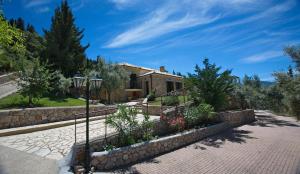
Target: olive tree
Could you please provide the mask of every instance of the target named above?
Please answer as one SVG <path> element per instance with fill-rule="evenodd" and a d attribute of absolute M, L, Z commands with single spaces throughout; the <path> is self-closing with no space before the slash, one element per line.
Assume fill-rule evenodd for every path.
<path fill-rule="evenodd" d="M 99 77 L 103 80 L 102 83 L 102 88 L 107 92 L 108 96 L 108 103 L 109 103 L 113 102 L 111 100 L 112 92 L 116 91 L 116 90 L 121 88 L 125 83 L 128 79 L 128 75 L 126 71 L 122 67 L 112 63 L 106 63 L 104 59 L 102 58 L 98 58 L 97 60 L 97 64 L 95 68 L 95 70 L 98 74 Z"/>
<path fill-rule="evenodd" d="M 51 76 L 48 69 L 43 65 L 40 63 L 39 59 L 36 58 L 31 61 L 27 60 L 24 59 L 19 62 L 19 68 L 18 74 L 19 76 L 18 85 L 21 89 L 21 94 L 24 96 L 28 96 L 29 101 L 28 101 L 30 106 L 33 106 L 33 98 L 39 99 L 49 88 L 49 84 L 50 76 Z"/>

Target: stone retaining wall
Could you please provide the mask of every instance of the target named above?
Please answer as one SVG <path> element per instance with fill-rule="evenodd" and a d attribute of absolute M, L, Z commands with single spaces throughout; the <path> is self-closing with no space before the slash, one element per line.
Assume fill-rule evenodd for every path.
<path fill-rule="evenodd" d="M 254 110 L 244 110 L 242 111 L 231 111 L 218 113 L 219 119 L 224 122 L 206 128 L 196 129 L 161 138 L 159 139 L 132 145 L 130 146 L 119 148 L 109 151 L 95 152 L 91 154 L 92 164 L 97 170 L 106 170 L 127 165 L 132 164 L 144 159 L 163 153 L 173 150 L 192 143 L 200 140 L 208 136 L 210 136 L 226 130 L 231 127 L 241 125 L 252 122 L 255 120 Z M 160 127 L 156 129 L 161 129 Z"/>
<path fill-rule="evenodd" d="M 220 121 L 224 122 L 228 122 L 230 125 L 234 127 L 239 126 L 245 124 L 251 123 L 251 122 L 255 121 L 255 117 L 254 110 L 250 109 L 246 109 L 248 110 L 238 111 L 230 111 L 222 112 L 218 113 L 218 118 L 219 116 Z"/>
<path fill-rule="evenodd" d="M 103 151 L 103 147 L 107 144 L 117 144 L 119 139 L 118 138 L 118 133 L 114 132 L 116 133 L 111 133 L 107 134 L 107 136 L 106 141 L 104 135 L 90 140 L 90 147 L 92 152 L 101 151 Z M 84 158 L 85 146 L 85 142 L 77 142 L 74 152 L 73 156 L 74 160 L 73 161 L 74 165 L 79 165 L 83 164 Z M 154 135 L 164 135 L 169 131 L 167 125 L 159 120 L 154 120 Z"/>
<path fill-rule="evenodd" d="M 172 106 L 162 106 L 162 107 L 159 105 L 148 105 L 148 109 L 146 104 L 143 104 L 143 108 L 142 106 L 143 112 L 147 113 L 148 110 L 149 115 L 153 115 L 160 116 L 161 112 L 162 109 L 163 111 L 167 109 L 172 108 Z"/>
<path fill-rule="evenodd" d="M 75 118 L 75 115 L 76 114 L 80 114 L 76 116 L 78 118 L 84 118 L 86 110 L 84 106 L 77 106 L 73 107 L 52 107 L 30 108 L 21 109 L 1 110 L 0 113 L 0 129 L 10 128 L 17 127 L 39 124 L 54 122 L 59 121 L 71 120 Z M 112 113 L 116 112 L 116 107 L 100 106 L 90 106 L 90 117 L 103 115 Z"/>
<path fill-rule="evenodd" d="M 95 152 L 91 154 L 91 164 L 98 170 L 107 170 L 137 162 L 144 159 L 163 153 L 173 150 L 192 143 L 225 130 L 229 128 L 229 124 L 225 122 L 205 128 L 191 130 L 186 132 L 176 134 L 171 136 L 165 137 L 159 139 L 132 145 L 130 146 L 115 149 L 111 151 Z"/>

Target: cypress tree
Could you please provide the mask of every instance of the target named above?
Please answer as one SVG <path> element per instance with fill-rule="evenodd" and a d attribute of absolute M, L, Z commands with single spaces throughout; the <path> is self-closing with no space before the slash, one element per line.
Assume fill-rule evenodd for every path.
<path fill-rule="evenodd" d="M 89 45 L 83 47 L 80 42 L 83 37 L 83 31 L 85 30 L 80 30 L 74 23 L 74 17 L 70 8 L 67 1 L 63 1 L 60 7 L 56 8 L 55 11 L 54 17 L 52 17 L 52 23 L 49 31 L 45 31 L 46 48 L 44 56 L 52 66 L 53 70 L 60 70 L 66 77 L 70 77 L 74 75 L 78 71 L 82 71 L 84 67 L 84 63 L 86 59 L 85 52 Z"/>

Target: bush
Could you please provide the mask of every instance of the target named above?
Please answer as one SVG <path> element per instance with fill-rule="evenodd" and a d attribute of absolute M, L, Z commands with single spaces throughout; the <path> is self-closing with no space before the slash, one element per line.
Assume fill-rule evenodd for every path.
<path fill-rule="evenodd" d="M 201 124 L 207 124 L 214 121 L 215 118 L 214 109 L 211 105 L 203 103 L 198 106 L 197 107 L 193 106 L 190 107 L 185 110 L 184 115 L 185 120 L 188 127 L 192 127 Z"/>
<path fill-rule="evenodd" d="M 167 96 L 165 97 L 164 97 L 162 101 L 162 105 L 169 106 L 174 106 L 179 105 L 180 102 L 178 96 Z"/>
<path fill-rule="evenodd" d="M 172 115 L 172 117 L 166 116 L 163 112 L 160 117 L 160 119 L 161 121 L 166 123 L 169 127 L 171 131 L 172 132 L 183 131 L 185 127 L 185 119 L 182 114 L 178 113 L 173 117 Z"/>
<path fill-rule="evenodd" d="M 69 90 L 71 86 L 72 82 L 73 81 L 69 78 L 65 78 L 61 73 L 61 76 L 59 82 L 59 89 L 61 94 L 66 95 L 68 93 L 69 93 L 70 90 Z"/>
<path fill-rule="evenodd" d="M 111 115 L 106 119 L 105 123 L 114 128 L 118 131 L 119 135 L 119 145 L 122 146 L 130 145 L 135 143 L 134 139 L 133 130 L 137 128 L 138 128 L 137 114 L 137 110 L 135 108 L 127 107 L 123 105 L 119 105 L 118 107 L 118 111 L 115 113 Z"/>
<path fill-rule="evenodd" d="M 152 139 L 153 137 L 153 123 L 150 119 L 150 115 L 144 114 L 144 120 L 139 124 L 137 120 L 137 109 L 136 109 L 132 107 L 127 107 L 123 105 L 119 105 L 118 108 L 118 112 L 115 113 L 111 115 L 106 119 L 105 123 L 114 128 L 118 131 L 119 135 L 119 146 L 124 146 L 133 144 L 137 142 L 138 142 L 137 138 L 142 136 L 142 139 L 147 141 Z M 139 130 L 141 131 L 136 131 Z"/>
<path fill-rule="evenodd" d="M 152 139 L 153 139 L 153 132 L 154 122 L 150 120 L 150 118 L 149 114 L 144 113 L 144 119 L 140 125 L 139 128 L 140 126 L 140 131 L 142 132 L 142 136 L 143 140 L 148 141 Z"/>
<path fill-rule="evenodd" d="M 150 101 L 155 101 L 155 97 L 156 99 L 155 95 L 155 94 L 156 93 L 152 92 L 147 96 L 147 100 Z"/>
<path fill-rule="evenodd" d="M 53 73 L 52 74 L 50 82 L 50 93 L 54 94 L 56 96 L 67 95 L 65 94 L 69 93 L 69 88 L 70 88 L 72 83 L 71 79 L 67 78 L 66 79 L 60 71 L 56 71 Z"/>

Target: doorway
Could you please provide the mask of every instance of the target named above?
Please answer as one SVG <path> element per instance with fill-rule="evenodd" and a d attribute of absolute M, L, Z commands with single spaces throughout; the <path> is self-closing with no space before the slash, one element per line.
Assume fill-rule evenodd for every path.
<path fill-rule="evenodd" d="M 147 80 L 145 83 L 145 91 L 146 97 L 149 93 L 149 82 Z"/>

